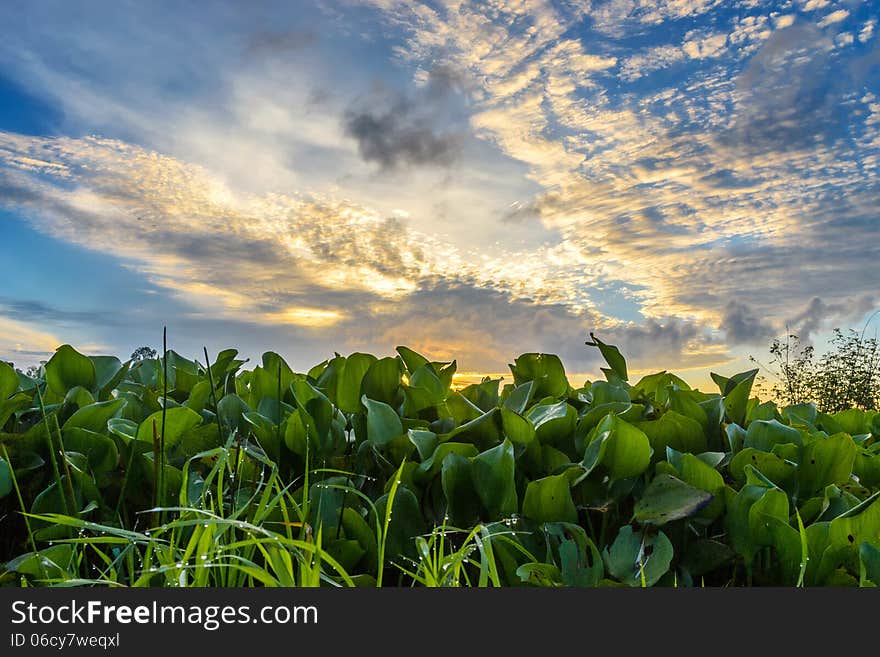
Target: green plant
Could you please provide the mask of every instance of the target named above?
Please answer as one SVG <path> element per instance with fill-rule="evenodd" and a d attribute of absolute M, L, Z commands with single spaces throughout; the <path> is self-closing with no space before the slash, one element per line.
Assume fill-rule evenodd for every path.
<path fill-rule="evenodd" d="M 458 389 L 453 384 L 456 362 L 435 362 L 403 346 L 390 358 L 364 354 L 336 355 L 304 372 L 294 372 L 279 354 L 269 352 L 250 370 L 232 349 L 199 363 L 166 348 L 161 358 L 122 362 L 110 356 L 85 356 L 67 345 L 59 348 L 35 380 L 0 365 L 0 585 L 213 586 L 779 586 L 876 585 L 880 564 L 880 420 L 876 411 L 854 407 L 833 411 L 808 402 L 776 404 L 753 395 L 757 370 L 713 378 L 718 391 L 703 393 L 665 370 L 630 381 L 625 358 L 617 348 L 590 336 L 607 363 L 603 378 L 573 387 L 558 356 L 524 353 L 510 365 L 511 380 L 489 379 Z"/>

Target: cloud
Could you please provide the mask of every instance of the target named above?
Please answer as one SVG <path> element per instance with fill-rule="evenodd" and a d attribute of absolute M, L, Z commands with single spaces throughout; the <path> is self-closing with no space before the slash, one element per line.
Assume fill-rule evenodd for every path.
<path fill-rule="evenodd" d="M 747 305 L 738 301 L 731 301 L 725 310 L 718 328 L 725 332 L 725 336 L 730 344 L 749 344 L 760 343 L 777 334 L 772 325 L 761 318 Z"/>
<path fill-rule="evenodd" d="M 403 165 L 418 166 L 430 165 L 448 167 L 456 160 L 461 151 L 464 137 L 461 125 L 454 125 L 453 98 L 460 82 L 450 69 L 444 67 L 432 71 L 425 87 L 420 93 L 409 96 L 391 92 L 375 92 L 357 102 L 344 113 L 343 124 L 345 134 L 355 139 L 363 161 L 376 163 L 383 169 L 393 169 Z"/>
<path fill-rule="evenodd" d="M 810 149 L 843 137 L 850 117 L 847 107 L 847 93 L 856 88 L 848 74 L 832 56 L 832 42 L 811 25 L 799 24 L 774 32 L 737 78 L 737 96 L 731 140 L 752 151 Z"/>
<path fill-rule="evenodd" d="M 847 18 L 850 12 L 844 9 L 839 9 L 828 14 L 819 21 L 818 25 L 823 28 L 833 24 L 841 22 Z"/>
<path fill-rule="evenodd" d="M 98 322 L 106 324 L 117 324 L 118 320 L 112 313 L 101 310 L 86 311 L 61 309 L 34 299 L 16 299 L 0 296 L 0 308 L 6 317 L 17 321 L 45 325 L 93 324 Z"/>

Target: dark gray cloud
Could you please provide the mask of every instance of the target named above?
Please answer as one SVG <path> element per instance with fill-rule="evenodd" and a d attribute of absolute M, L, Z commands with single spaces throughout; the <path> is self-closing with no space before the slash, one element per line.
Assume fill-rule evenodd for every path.
<path fill-rule="evenodd" d="M 403 165 L 448 167 L 458 158 L 464 143 L 464 123 L 458 98 L 461 87 L 460 78 L 451 70 L 444 67 L 433 70 L 425 87 L 410 95 L 381 90 L 357 101 L 343 115 L 343 128 L 346 135 L 356 140 L 363 161 L 376 163 L 383 169 L 393 169 Z"/>
<path fill-rule="evenodd" d="M 318 41 L 318 35 L 314 30 L 306 28 L 278 31 L 262 31 L 249 36 L 247 43 L 247 53 L 252 54 L 281 54 L 295 52 L 315 45 Z"/>
<path fill-rule="evenodd" d="M 35 299 L 17 299 L 6 297 L 0 297 L 0 312 L 6 317 L 17 321 L 59 324 L 77 323 L 91 325 L 96 323 L 111 324 L 118 324 L 117 320 L 112 313 L 101 311 L 74 311 L 62 309 Z"/>
<path fill-rule="evenodd" d="M 857 107 L 866 87 L 870 88 L 870 80 L 877 80 L 876 68 L 865 64 L 871 57 L 842 61 L 831 40 L 813 25 L 803 23 L 794 25 L 774 32 L 736 79 L 738 97 L 734 111 L 733 129 L 722 137 L 731 145 L 758 152 L 800 150 L 831 144 L 848 135 L 858 115 Z"/>
<path fill-rule="evenodd" d="M 776 332 L 771 323 L 766 321 L 761 317 L 749 306 L 744 303 L 734 300 L 729 303 L 725 310 L 718 328 L 724 331 L 728 342 L 733 344 L 756 343 L 761 343 L 774 336 Z"/>
<path fill-rule="evenodd" d="M 813 297 L 803 311 L 790 319 L 788 325 L 794 334 L 798 335 L 805 343 L 810 343 L 812 335 L 827 327 L 828 323 L 834 321 L 853 322 L 875 308 L 874 297 L 866 294 L 851 302 L 833 302 L 829 303 L 818 297 Z M 840 325 L 834 328 L 842 328 Z"/>

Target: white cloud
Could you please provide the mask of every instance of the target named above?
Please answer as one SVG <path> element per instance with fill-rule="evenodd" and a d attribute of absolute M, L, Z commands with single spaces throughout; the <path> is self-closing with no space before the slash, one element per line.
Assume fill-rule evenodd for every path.
<path fill-rule="evenodd" d="M 826 27 L 833 24 L 841 22 L 847 18 L 850 12 L 844 9 L 840 9 L 830 13 L 823 18 L 818 23 L 819 27 Z"/>

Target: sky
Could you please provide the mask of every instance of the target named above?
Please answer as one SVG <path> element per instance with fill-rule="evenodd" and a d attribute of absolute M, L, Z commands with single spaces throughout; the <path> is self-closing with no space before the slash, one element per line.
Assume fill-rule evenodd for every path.
<path fill-rule="evenodd" d="M 343 0 L 332 2 L 12 2 L 3 2 L 0 40 L 0 358 L 22 365 L 38 362 L 66 342 L 87 353 L 126 356 L 139 345 L 159 346 L 166 325 L 171 349 L 192 357 L 232 346 L 254 361 L 271 348 L 301 371 L 339 352 L 390 354 L 401 343 L 438 360 L 457 359 L 460 372 L 502 373 L 521 352 L 557 353 L 572 376 L 596 378 L 601 362 L 588 333 L 620 347 L 636 374 L 668 369 L 702 383 L 710 370 L 729 375 L 753 367 L 747 357 L 765 355 L 772 338 L 791 332 L 818 345 L 837 327 L 861 329 L 879 307 L 880 259 L 880 5 L 844 0 L 669 0 L 430 2 Z"/>

